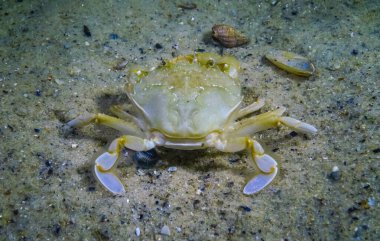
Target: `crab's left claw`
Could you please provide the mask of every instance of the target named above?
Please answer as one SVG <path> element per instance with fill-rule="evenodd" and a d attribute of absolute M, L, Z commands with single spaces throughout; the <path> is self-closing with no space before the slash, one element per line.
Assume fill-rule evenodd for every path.
<path fill-rule="evenodd" d="M 95 172 L 95 174 L 98 179 L 103 185 L 105 187 L 112 193 L 117 195 L 121 195 L 125 193 L 125 190 L 123 185 L 117 176 L 112 172 L 112 168 L 116 165 L 118 159 L 118 155 L 120 155 L 116 152 L 105 152 L 96 159 L 94 168 Z"/>
<path fill-rule="evenodd" d="M 247 195 L 250 195 L 258 192 L 268 185 L 275 177 L 278 171 L 277 164 L 277 162 L 270 156 L 266 154 L 260 155 L 256 154 L 256 156 L 254 153 L 254 159 L 256 163 L 256 164 L 262 173 L 259 174 L 249 181 L 244 188 L 243 193 Z"/>

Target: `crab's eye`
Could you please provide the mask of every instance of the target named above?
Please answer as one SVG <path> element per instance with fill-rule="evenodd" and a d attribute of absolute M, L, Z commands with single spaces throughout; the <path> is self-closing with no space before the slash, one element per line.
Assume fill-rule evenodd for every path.
<path fill-rule="evenodd" d="M 212 59 L 211 59 L 207 61 L 206 66 L 209 67 L 214 67 L 215 65 L 215 61 Z"/>
<path fill-rule="evenodd" d="M 226 63 L 218 63 L 218 66 L 221 71 L 225 73 L 228 73 L 230 68 L 230 65 Z"/>

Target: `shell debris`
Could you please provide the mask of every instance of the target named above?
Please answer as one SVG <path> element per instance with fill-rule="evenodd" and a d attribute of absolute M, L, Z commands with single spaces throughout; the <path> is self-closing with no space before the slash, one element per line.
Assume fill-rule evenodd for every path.
<path fill-rule="evenodd" d="M 306 58 L 297 54 L 285 51 L 276 50 L 272 50 L 267 54 L 265 56 L 269 61 L 281 69 L 293 74 L 300 76 L 308 77 L 314 74 L 315 72 L 315 68 L 313 64 Z"/>
<path fill-rule="evenodd" d="M 213 39 L 217 41 L 223 46 L 229 48 L 237 47 L 248 43 L 249 41 L 248 37 L 247 37 L 242 33 L 233 27 L 228 25 L 222 24 L 217 24 L 212 27 L 212 35 Z"/>

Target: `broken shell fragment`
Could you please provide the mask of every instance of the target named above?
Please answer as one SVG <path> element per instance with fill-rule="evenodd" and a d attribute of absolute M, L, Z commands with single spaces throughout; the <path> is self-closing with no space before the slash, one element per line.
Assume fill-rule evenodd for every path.
<path fill-rule="evenodd" d="M 273 50 L 268 53 L 268 54 L 264 56 L 271 62 L 278 67 L 290 73 L 300 76 L 308 77 L 314 74 L 315 72 L 315 68 L 313 64 L 306 58 L 304 57 L 290 52 L 277 50 Z"/>
<path fill-rule="evenodd" d="M 231 48 L 243 45 L 248 43 L 249 39 L 242 33 L 231 26 L 222 24 L 218 24 L 220 25 L 214 25 L 212 28 L 212 35 L 213 39 L 217 41 L 222 45 L 227 48 Z"/>

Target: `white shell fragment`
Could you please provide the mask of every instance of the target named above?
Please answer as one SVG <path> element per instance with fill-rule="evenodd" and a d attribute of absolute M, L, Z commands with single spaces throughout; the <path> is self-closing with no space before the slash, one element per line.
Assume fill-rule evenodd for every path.
<path fill-rule="evenodd" d="M 267 54 L 265 56 L 268 60 L 281 69 L 282 69 L 290 73 L 300 76 L 308 77 L 314 74 L 315 72 L 315 68 L 313 64 L 306 58 L 297 54 L 285 51 L 276 50 L 272 50 Z"/>
<path fill-rule="evenodd" d="M 140 236 L 141 232 L 140 228 L 138 226 L 135 230 L 136 236 Z"/>
<path fill-rule="evenodd" d="M 170 235 L 170 230 L 168 226 L 166 225 L 164 225 L 161 229 L 160 233 L 163 235 L 171 236 Z"/>

